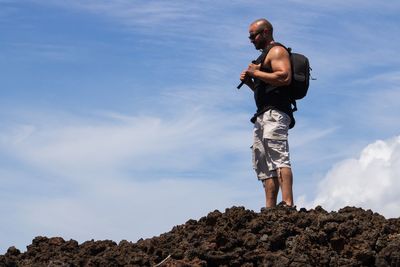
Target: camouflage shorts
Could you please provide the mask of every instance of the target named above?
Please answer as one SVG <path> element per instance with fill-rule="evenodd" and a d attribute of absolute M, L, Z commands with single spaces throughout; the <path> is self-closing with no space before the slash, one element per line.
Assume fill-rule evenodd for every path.
<path fill-rule="evenodd" d="M 274 177 L 278 177 L 277 169 L 284 167 L 291 167 L 290 160 L 288 140 L 288 132 L 290 121 L 290 117 L 286 114 L 280 111 L 274 110 L 269 110 L 258 116 L 254 126 L 254 140 L 252 148 L 253 160 L 253 167 L 259 180 L 263 180 Z"/>

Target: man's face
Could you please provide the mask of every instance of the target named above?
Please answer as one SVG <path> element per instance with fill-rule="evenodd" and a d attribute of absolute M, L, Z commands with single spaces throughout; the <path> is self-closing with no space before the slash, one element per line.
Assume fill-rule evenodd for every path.
<path fill-rule="evenodd" d="M 258 25 L 254 24 L 249 27 L 249 38 L 257 50 L 262 49 L 264 48 L 265 44 L 265 39 L 263 34 L 264 30 L 259 28 Z"/>

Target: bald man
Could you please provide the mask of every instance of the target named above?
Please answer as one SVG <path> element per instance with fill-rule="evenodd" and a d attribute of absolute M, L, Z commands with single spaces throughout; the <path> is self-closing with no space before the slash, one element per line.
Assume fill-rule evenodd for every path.
<path fill-rule="evenodd" d="M 284 46 L 275 42 L 273 36 L 273 28 L 270 22 L 265 19 L 259 19 L 250 24 L 249 29 L 249 38 L 254 47 L 258 50 L 268 51 L 263 59 L 261 64 L 250 64 L 247 69 L 242 72 L 239 79 L 253 91 L 257 108 L 257 112 L 252 119 L 254 123 L 254 140 L 252 148 L 253 156 L 253 166 L 258 178 L 263 184 L 265 192 L 267 208 L 276 206 L 278 193 L 280 187 L 282 195 L 282 205 L 289 206 L 293 206 L 293 194 L 292 190 L 293 178 L 290 161 L 288 139 L 288 131 L 294 124 L 293 112 L 289 95 L 289 86 L 291 82 L 291 66 L 289 53 Z"/>

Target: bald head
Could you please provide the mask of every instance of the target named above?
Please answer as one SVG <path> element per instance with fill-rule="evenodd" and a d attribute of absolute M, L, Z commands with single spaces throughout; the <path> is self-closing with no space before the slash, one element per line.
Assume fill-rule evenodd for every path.
<path fill-rule="evenodd" d="M 273 27 L 271 23 L 267 20 L 263 18 L 262 19 L 258 19 L 249 25 L 257 28 L 257 31 L 266 30 L 268 31 L 266 31 L 268 35 L 272 40 L 273 36 Z"/>

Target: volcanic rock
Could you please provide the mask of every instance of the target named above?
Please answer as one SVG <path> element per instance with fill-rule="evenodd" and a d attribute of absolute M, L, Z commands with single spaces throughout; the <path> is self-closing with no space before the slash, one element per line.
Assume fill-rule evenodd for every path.
<path fill-rule="evenodd" d="M 59 237 L 36 237 L 23 254 L 16 247 L 10 247 L 4 255 L 0 255 L 0 266 L 48 266 L 56 267 L 128 266 L 246 266 L 386 266 L 400 266 L 400 219 L 386 219 L 382 216 L 369 210 L 352 207 L 346 207 L 336 212 L 328 212 L 319 206 L 310 210 L 277 206 L 277 208 L 263 209 L 259 213 L 240 207 L 227 208 L 223 213 L 216 210 L 197 220 L 189 220 L 185 224 L 176 226 L 169 232 L 149 239 L 141 239 L 135 243 L 124 240 L 118 244 L 110 240 L 100 241 L 87 241 L 81 244 L 73 240 L 67 241 Z"/>

